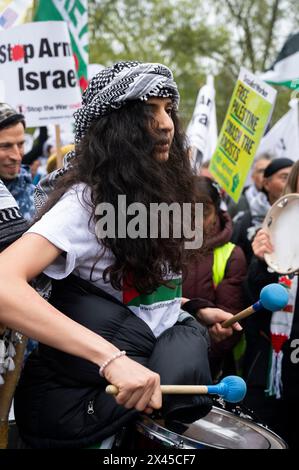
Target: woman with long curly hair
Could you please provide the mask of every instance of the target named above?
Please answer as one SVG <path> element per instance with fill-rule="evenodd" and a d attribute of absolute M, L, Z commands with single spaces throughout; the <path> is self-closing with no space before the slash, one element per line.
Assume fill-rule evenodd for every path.
<path fill-rule="evenodd" d="M 181 277 L 192 251 L 185 249 L 186 236 L 176 237 L 171 234 L 176 221 L 169 219 L 170 237 L 162 236 L 164 220 L 155 237 L 149 236 L 151 204 L 181 205 L 197 201 L 185 143 L 176 112 L 179 99 L 178 91 L 170 70 L 162 65 L 133 62 L 120 62 L 96 74 L 83 96 L 83 106 L 75 113 L 76 135 L 76 149 L 67 158 L 67 165 L 39 185 L 37 203 L 45 203 L 39 212 L 38 219 L 23 237 L 0 255 L 0 321 L 40 341 L 39 348 L 27 361 L 15 397 L 15 415 L 22 439 L 29 447 L 84 447 L 93 445 L 112 435 L 140 411 L 151 412 L 162 405 L 160 383 L 207 383 L 211 381 L 207 356 L 208 342 L 205 328 L 189 314 L 181 310 Z M 189 398 L 164 398 L 163 403 L 163 416 L 193 420 L 207 413 L 212 405 L 207 397 L 193 396 Z M 27 283 L 43 272 L 51 279 L 51 294 L 48 303 Z M 208 325 L 214 324 L 218 334 L 229 335 L 233 331 L 221 329 L 217 322 L 224 320 L 231 314 L 217 311 L 214 316 L 209 312 Z M 104 392 L 107 383 L 115 384 L 119 391 L 115 399 Z M 136 224 L 131 206 L 136 203 L 145 217 Z M 102 222 L 105 217 L 103 208 L 114 210 L 115 218 L 106 218 L 106 228 Z M 205 308 L 198 312 L 201 321 L 205 322 Z M 52 189 L 46 202 L 46 187 Z M 118 202 L 125 197 L 126 208 Z"/>

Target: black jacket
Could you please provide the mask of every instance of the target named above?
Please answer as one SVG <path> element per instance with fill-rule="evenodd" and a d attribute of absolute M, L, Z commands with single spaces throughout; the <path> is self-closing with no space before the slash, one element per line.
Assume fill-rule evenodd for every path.
<path fill-rule="evenodd" d="M 40 344 L 39 349 L 27 361 L 15 395 L 15 417 L 23 440 L 33 448 L 68 447 L 85 447 L 97 443 L 118 430 L 125 424 L 138 416 L 137 410 L 128 410 L 116 403 L 115 399 L 105 393 L 106 381 L 100 377 L 98 367 L 94 364 L 44 345 Z M 189 317 L 181 323 L 176 324 L 156 339 L 147 324 L 136 316 L 124 305 L 102 290 L 75 276 L 71 275 L 63 281 L 53 281 L 53 289 L 50 301 L 54 306 L 79 323 L 99 334 L 122 350 L 126 350 L 128 356 L 160 374 L 162 384 L 210 384 L 211 380 L 208 361 L 208 341 L 206 331 L 194 318 Z M 163 398 L 163 414 L 166 419 L 178 419 L 191 422 L 207 414 L 211 407 L 211 401 L 207 396 L 185 395 L 168 395 Z"/>
<path fill-rule="evenodd" d="M 249 388 L 253 387 L 262 389 L 266 389 L 271 348 L 271 338 L 270 329 L 272 312 L 264 309 L 252 315 L 246 319 L 245 328 L 245 332 L 247 345 L 244 363 L 246 381 Z M 283 345 L 282 377 L 283 387 L 283 396 L 288 399 L 298 400 L 299 388 L 299 364 L 292 362 L 291 355 L 294 350 L 291 346 L 293 340 L 299 338 L 299 289 L 297 289 L 293 321 L 290 337 Z M 254 256 L 249 267 L 247 280 L 245 286 L 246 295 L 248 300 L 248 305 L 252 304 L 259 299 L 261 289 L 268 284 L 278 282 L 278 274 L 268 272 L 266 263 L 258 259 Z"/>

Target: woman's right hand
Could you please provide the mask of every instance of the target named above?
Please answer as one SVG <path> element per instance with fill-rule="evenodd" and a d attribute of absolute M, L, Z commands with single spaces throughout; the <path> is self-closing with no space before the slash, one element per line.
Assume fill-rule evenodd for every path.
<path fill-rule="evenodd" d="M 273 252 L 274 249 L 271 243 L 269 234 L 264 229 L 260 229 L 257 233 L 252 243 L 252 248 L 255 255 L 256 256 L 261 259 L 265 259 L 264 258 L 265 253 L 269 253 Z"/>
<path fill-rule="evenodd" d="M 119 392 L 115 398 L 118 404 L 123 406 L 128 409 L 133 408 L 150 414 L 154 409 L 159 409 L 162 405 L 162 397 L 160 385 L 160 376 L 126 356 L 122 356 L 113 361 L 105 367 L 105 379 L 110 383 L 116 386 L 119 390 Z"/>

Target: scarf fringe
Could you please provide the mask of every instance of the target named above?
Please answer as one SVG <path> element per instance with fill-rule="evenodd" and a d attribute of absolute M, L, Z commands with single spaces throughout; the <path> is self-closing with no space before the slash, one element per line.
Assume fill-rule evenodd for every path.
<path fill-rule="evenodd" d="M 269 396 L 274 396 L 278 399 L 282 397 L 283 386 L 281 378 L 282 366 L 283 352 L 281 351 L 278 352 L 272 351 L 272 356 L 271 367 L 269 377 L 269 381 L 268 388 L 264 392 Z"/>
<path fill-rule="evenodd" d="M 297 293 L 298 284 L 298 280 L 297 276 L 291 275 L 281 275 L 278 280 L 279 284 L 283 285 L 288 291 L 289 295 L 288 305 L 282 310 L 273 312 L 272 314 L 270 327 L 272 348 L 272 354 L 270 355 L 270 359 L 268 381 L 268 387 L 265 391 L 266 396 L 274 396 L 279 400 L 283 394 L 282 373 L 283 347 L 284 344 L 290 337 L 293 322 L 295 301 Z"/>

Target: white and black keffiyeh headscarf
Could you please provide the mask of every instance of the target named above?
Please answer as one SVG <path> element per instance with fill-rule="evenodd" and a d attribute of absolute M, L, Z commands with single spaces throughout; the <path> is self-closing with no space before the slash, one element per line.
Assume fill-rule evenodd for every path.
<path fill-rule="evenodd" d="M 113 66 L 105 69 L 94 76 L 90 82 L 88 87 L 82 97 L 82 107 L 75 114 L 76 143 L 81 141 L 90 125 L 94 121 L 108 114 L 113 110 L 118 109 L 130 100 L 145 100 L 151 96 L 160 97 L 171 97 L 177 108 L 179 101 L 179 96 L 176 84 L 173 79 L 172 72 L 166 67 L 160 64 L 143 63 L 135 62 L 118 62 Z"/>
<path fill-rule="evenodd" d="M 150 97 L 171 97 L 175 108 L 177 109 L 179 104 L 179 93 L 171 71 L 164 65 L 157 63 L 142 63 L 135 61 L 119 62 L 101 71 L 92 78 L 82 97 L 82 105 L 80 109 L 74 113 L 75 123 L 75 142 L 79 143 L 85 135 L 92 122 L 97 120 L 115 110 L 120 108 L 129 101 L 136 100 L 146 100 Z M 64 167 L 55 171 L 42 180 L 36 189 L 35 202 L 38 210 L 46 201 L 49 193 L 53 188 L 56 179 L 65 173 L 72 164 L 72 160 L 75 156 L 75 152 L 69 152 L 64 159 Z"/>

